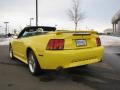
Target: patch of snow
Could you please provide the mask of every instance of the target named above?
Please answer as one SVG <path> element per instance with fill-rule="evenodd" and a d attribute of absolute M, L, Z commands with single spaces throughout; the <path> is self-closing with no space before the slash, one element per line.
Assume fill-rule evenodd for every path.
<path fill-rule="evenodd" d="M 12 38 L 4 38 L 0 39 L 1 41 L 0 40 L 0 45 L 9 45 L 9 43 Z"/>
<path fill-rule="evenodd" d="M 110 36 L 105 35 L 101 35 L 100 37 L 102 45 L 105 46 L 120 46 L 120 37 Z"/>

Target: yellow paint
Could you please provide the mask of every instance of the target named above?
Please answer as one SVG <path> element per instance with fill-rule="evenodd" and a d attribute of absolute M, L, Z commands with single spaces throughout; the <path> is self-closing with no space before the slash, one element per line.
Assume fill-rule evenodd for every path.
<path fill-rule="evenodd" d="M 40 65 L 42 69 L 57 69 L 59 67 L 67 68 L 79 66 L 89 64 L 95 63 L 101 61 L 102 58 L 104 53 L 104 47 L 102 46 L 97 47 L 96 42 L 96 38 L 99 37 L 96 33 L 95 31 L 77 31 L 80 32 L 88 32 L 92 34 L 90 35 L 83 35 L 73 36 L 73 32 L 71 31 L 68 33 L 60 32 L 56 31 L 58 32 L 51 32 L 47 34 L 43 35 L 34 36 L 21 38 L 19 39 L 15 39 L 11 41 L 11 44 L 13 49 L 13 53 L 15 57 L 16 57 L 23 62 L 27 64 L 27 48 L 31 48 L 35 54 Z M 65 41 L 64 50 L 46 50 L 47 45 L 50 39 L 65 39 Z M 78 39 L 83 39 L 87 41 L 87 46 L 83 46 L 77 47 L 76 44 L 75 40 L 77 40 Z"/>

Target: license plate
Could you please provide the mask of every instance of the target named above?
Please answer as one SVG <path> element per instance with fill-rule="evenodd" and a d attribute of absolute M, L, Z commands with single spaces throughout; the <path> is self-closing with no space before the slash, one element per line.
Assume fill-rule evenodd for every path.
<path fill-rule="evenodd" d="M 79 46 L 86 46 L 87 45 L 86 40 L 76 40 L 76 45 Z"/>

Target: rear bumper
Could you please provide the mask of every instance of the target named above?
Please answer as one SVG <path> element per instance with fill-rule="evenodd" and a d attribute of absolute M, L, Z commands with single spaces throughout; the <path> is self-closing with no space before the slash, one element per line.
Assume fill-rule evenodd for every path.
<path fill-rule="evenodd" d="M 59 50 L 55 51 L 48 51 L 46 50 L 41 58 L 41 56 L 38 57 L 38 60 L 40 64 L 42 69 L 56 69 L 60 67 L 65 68 L 75 67 L 89 64 L 96 63 L 96 62 L 100 62 L 103 56 L 104 52 L 104 47 L 100 46 L 100 47 L 89 48 L 85 49 L 71 50 L 63 50 L 57 51 Z"/>

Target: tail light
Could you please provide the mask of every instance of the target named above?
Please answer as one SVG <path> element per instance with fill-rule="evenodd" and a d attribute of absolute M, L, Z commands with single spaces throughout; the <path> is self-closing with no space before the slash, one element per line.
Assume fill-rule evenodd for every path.
<path fill-rule="evenodd" d="M 64 48 L 64 39 L 52 39 L 50 40 L 49 41 L 47 46 L 47 50 L 63 50 Z"/>
<path fill-rule="evenodd" d="M 97 39 L 96 37 L 96 42 L 97 46 L 101 46 L 101 41 L 99 37 Z"/>

